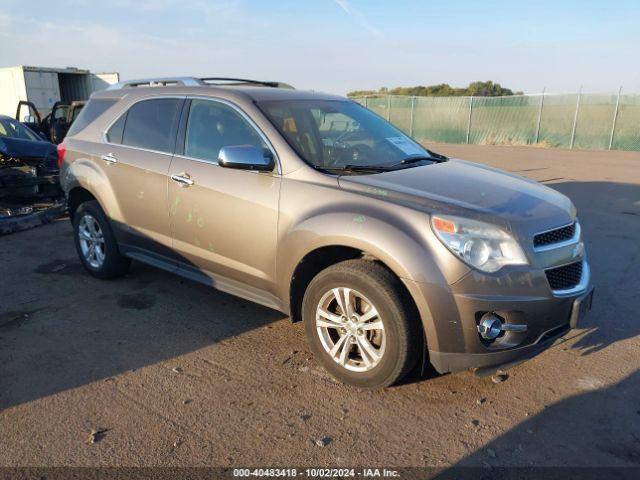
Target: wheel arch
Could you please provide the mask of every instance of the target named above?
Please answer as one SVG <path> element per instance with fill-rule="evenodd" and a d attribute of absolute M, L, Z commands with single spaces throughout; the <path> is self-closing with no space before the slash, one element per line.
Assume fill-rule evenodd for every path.
<path fill-rule="evenodd" d="M 290 297 L 291 281 L 303 262 L 311 258 L 326 264 L 324 259 L 318 257 L 319 253 L 328 253 L 330 258 L 335 258 L 339 261 L 362 256 L 380 261 L 399 278 L 421 282 L 446 282 L 419 232 L 405 223 L 397 225 L 391 224 L 388 220 L 371 215 L 367 217 L 347 212 L 333 212 L 308 218 L 293 227 L 279 239 L 278 255 L 276 261 L 277 279 L 281 298 L 287 301 Z"/>
<path fill-rule="evenodd" d="M 321 271 L 339 262 L 363 257 L 365 253 L 359 249 L 342 245 L 327 245 L 315 249 L 307 253 L 297 264 L 290 279 L 289 290 L 289 297 L 288 297 L 292 322 L 298 322 L 302 320 L 301 310 L 304 294 L 311 280 Z"/>
<path fill-rule="evenodd" d="M 96 201 L 100 203 L 96 198 L 90 191 L 85 188 L 81 186 L 76 186 L 69 191 L 67 197 L 67 204 L 69 213 L 69 217 L 72 223 L 77 210 L 80 205 L 85 202 L 90 201 Z"/>
<path fill-rule="evenodd" d="M 291 321 L 295 323 L 302 320 L 302 303 L 306 289 L 313 278 L 323 270 L 342 261 L 360 258 L 364 260 L 378 263 L 391 272 L 399 281 L 406 296 L 419 316 L 424 330 L 428 331 L 432 329 L 433 322 L 431 314 L 425 301 L 417 296 L 418 290 L 414 287 L 414 283 L 405 279 L 399 271 L 395 270 L 384 260 L 364 249 L 343 244 L 332 244 L 318 247 L 308 252 L 296 265 L 290 278 L 288 292 L 289 310 Z"/>

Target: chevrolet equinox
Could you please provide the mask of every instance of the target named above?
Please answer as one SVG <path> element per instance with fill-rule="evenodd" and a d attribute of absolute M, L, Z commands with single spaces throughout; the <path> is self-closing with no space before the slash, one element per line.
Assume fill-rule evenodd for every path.
<path fill-rule="evenodd" d="M 560 340 L 591 306 L 590 272 L 575 207 L 567 197 L 538 183 L 510 173 L 434 153 L 358 103 L 337 96 L 296 90 L 281 82 L 183 77 L 124 82 L 92 95 L 58 150 L 62 185 L 67 197 L 77 250 L 85 269 L 102 280 L 125 274 L 132 258 L 280 311 L 303 324 L 313 356 L 338 380 L 364 388 L 385 387 L 399 380 L 420 361 L 430 362 L 439 373 L 473 369 L 484 375 L 528 359 Z"/>

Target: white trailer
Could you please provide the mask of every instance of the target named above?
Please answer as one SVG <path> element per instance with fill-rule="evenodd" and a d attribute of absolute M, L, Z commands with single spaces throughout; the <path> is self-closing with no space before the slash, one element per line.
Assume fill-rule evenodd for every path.
<path fill-rule="evenodd" d="M 27 66 L 17 66 L 13 67 L 0 68 L 0 114 L 15 117 L 19 101 L 30 101 L 35 105 L 42 117 L 46 116 L 51 110 L 55 102 L 62 101 L 68 103 L 87 100 L 93 91 L 104 89 L 119 81 L 119 73 L 92 73 L 88 70 L 71 67 L 63 68 L 51 68 Z"/>

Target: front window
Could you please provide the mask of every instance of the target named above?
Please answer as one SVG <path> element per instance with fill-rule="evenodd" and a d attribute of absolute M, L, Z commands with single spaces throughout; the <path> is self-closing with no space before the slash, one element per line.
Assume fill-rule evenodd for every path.
<path fill-rule="evenodd" d="M 338 100 L 278 100 L 258 102 L 260 107 L 288 142 L 305 161 L 316 168 L 329 171 L 362 171 L 369 169 L 376 171 L 385 171 L 441 161 L 445 158 L 426 149 L 392 125 L 355 102 Z"/>
<path fill-rule="evenodd" d="M 191 103 L 185 137 L 184 152 L 185 156 L 217 163 L 220 149 L 227 146 L 251 145 L 266 150 L 266 145 L 254 128 L 239 114 L 231 107 L 220 102 L 207 100 L 194 99 Z"/>
<path fill-rule="evenodd" d="M 61 121 L 59 120 L 65 121 L 66 119 L 69 107 L 68 105 L 61 105 L 63 106 L 58 106 L 54 111 L 54 121 Z"/>
<path fill-rule="evenodd" d="M 0 118 L 0 137 L 4 137 L 37 141 L 42 141 L 42 139 L 28 128 L 13 119 L 7 118 Z"/>

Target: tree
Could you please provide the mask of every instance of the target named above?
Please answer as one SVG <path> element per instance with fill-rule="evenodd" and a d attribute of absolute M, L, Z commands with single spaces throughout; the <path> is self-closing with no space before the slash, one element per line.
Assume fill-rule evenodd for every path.
<path fill-rule="evenodd" d="M 471 83 L 465 88 L 455 88 L 445 83 L 431 86 L 399 87 L 391 89 L 383 87 L 378 90 L 360 90 L 349 92 L 347 95 L 351 97 L 356 97 L 368 95 L 388 95 L 427 96 L 509 96 L 522 94 L 522 92 L 514 92 L 510 89 L 504 88 L 499 84 L 491 81 L 477 81 Z"/>
<path fill-rule="evenodd" d="M 481 82 L 483 81 L 477 81 L 469 84 L 466 90 L 468 95 L 473 96 L 509 96 L 514 95 L 513 91 L 507 88 L 503 88 L 500 84 L 489 81 Z"/>

